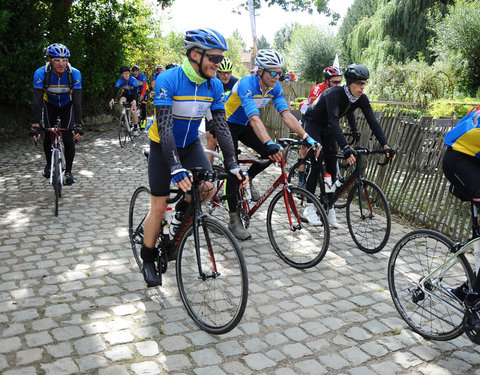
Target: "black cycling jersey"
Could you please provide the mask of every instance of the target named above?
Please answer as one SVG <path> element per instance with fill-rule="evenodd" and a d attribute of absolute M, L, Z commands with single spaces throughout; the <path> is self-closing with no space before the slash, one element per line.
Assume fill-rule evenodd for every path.
<path fill-rule="evenodd" d="M 305 122 L 310 124 L 309 128 L 317 128 L 319 132 L 326 132 L 328 131 L 334 135 L 337 142 L 342 149 L 348 144 L 339 126 L 339 119 L 346 115 L 350 121 L 353 116 L 354 109 L 360 108 L 362 111 L 373 133 L 382 146 L 387 145 L 387 140 L 374 114 L 367 96 L 363 93 L 353 104 L 348 98 L 343 86 L 338 87 L 332 87 L 323 92 L 306 112 L 304 116 Z M 315 135 L 309 132 L 311 136 Z"/>

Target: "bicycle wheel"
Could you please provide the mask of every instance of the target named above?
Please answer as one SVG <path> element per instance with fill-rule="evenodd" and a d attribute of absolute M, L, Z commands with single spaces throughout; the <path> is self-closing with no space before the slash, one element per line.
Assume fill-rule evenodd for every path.
<path fill-rule="evenodd" d="M 218 220 L 204 215 L 199 229 L 198 245 L 199 259 L 197 257 L 192 224 L 187 228 L 180 241 L 176 264 L 177 283 L 182 300 L 188 313 L 195 323 L 203 330 L 212 334 L 220 334 L 227 333 L 235 327 L 242 317 L 246 307 L 248 292 L 248 283 L 247 270 L 243 256 L 232 234 Z M 202 275 L 199 276 L 198 263 L 202 269 Z"/>
<path fill-rule="evenodd" d="M 124 116 L 122 115 L 119 122 L 118 129 L 118 135 L 120 146 L 123 147 L 125 146 L 128 134 L 128 131 L 126 121 Z"/>
<path fill-rule="evenodd" d="M 311 169 L 311 164 L 309 160 L 299 160 L 291 167 L 288 173 L 288 181 L 295 186 L 305 188 L 307 179 L 310 173 Z"/>
<path fill-rule="evenodd" d="M 299 158 L 299 154 L 301 147 L 300 145 L 294 144 L 295 145 L 290 145 L 286 147 L 284 153 L 285 163 L 287 170 L 290 170 L 293 165 L 297 162 Z"/>
<path fill-rule="evenodd" d="M 438 340 L 450 340 L 462 334 L 465 315 L 459 301 L 451 297 L 448 291 L 457 287 L 466 281 L 471 285 L 474 277 L 470 265 L 463 254 L 454 259 L 452 263 L 426 281 L 423 289 L 420 283 L 429 275 L 446 261 L 452 255 L 451 248 L 455 245 L 450 239 L 440 233 L 430 230 L 423 229 L 414 231 L 404 236 L 395 246 L 390 257 L 388 267 L 388 280 L 391 297 L 397 310 L 403 319 L 413 330 L 427 339 Z"/>
<path fill-rule="evenodd" d="M 141 186 L 136 189 L 131 198 L 129 210 L 129 237 L 135 259 L 141 271 L 143 267 L 143 263 L 140 255 L 140 251 L 143 243 L 144 231 L 144 221 L 150 209 L 150 189 L 144 186 Z"/>
<path fill-rule="evenodd" d="M 389 205 L 383 193 L 379 187 L 371 181 L 365 180 L 358 180 L 350 190 L 347 201 L 346 216 L 348 226 L 351 236 L 358 248 L 367 253 L 372 254 L 382 250 L 389 238 L 391 227 L 391 217 Z"/>
<path fill-rule="evenodd" d="M 266 225 L 269 238 L 274 249 L 281 259 L 294 268 L 303 269 L 312 267 L 318 264 L 326 254 L 329 244 L 330 233 L 326 214 L 323 208 L 317 199 L 309 192 L 300 188 L 291 186 L 287 188 L 287 200 L 285 198 L 283 189 L 274 196 L 268 208 Z M 317 226 L 311 225 L 304 217 L 304 212 L 307 202 L 313 203 L 315 207 L 322 224 Z"/>
<path fill-rule="evenodd" d="M 59 199 L 61 196 L 61 191 L 62 187 L 61 180 L 61 172 L 62 174 L 61 165 L 61 159 L 58 150 L 53 149 L 54 155 L 54 163 L 52 167 L 53 169 L 53 177 L 52 182 L 54 190 L 55 196 L 55 216 L 58 216 Z"/>
<path fill-rule="evenodd" d="M 344 163 L 343 161 L 344 160 L 340 161 L 337 160 L 336 166 L 337 170 L 337 174 L 336 179 L 342 181 L 342 182 L 346 180 L 351 174 L 352 169 L 351 169 L 349 165 Z M 334 207 L 338 209 L 342 209 L 346 207 L 347 206 L 347 202 L 349 189 L 346 190 L 346 191 L 339 196 L 338 197 L 334 204 Z"/>
<path fill-rule="evenodd" d="M 215 180 L 215 186 L 216 192 L 214 196 L 206 205 L 207 211 L 209 215 L 215 214 L 213 215 L 223 222 L 228 222 L 228 211 L 226 202 L 223 198 L 225 186 L 225 180 Z M 213 171 L 217 173 L 226 173 L 224 167 L 220 165 L 212 165 Z"/>

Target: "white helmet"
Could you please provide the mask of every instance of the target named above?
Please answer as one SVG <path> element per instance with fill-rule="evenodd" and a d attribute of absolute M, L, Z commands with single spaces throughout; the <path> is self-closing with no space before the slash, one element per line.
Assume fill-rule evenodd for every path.
<path fill-rule="evenodd" d="M 255 65 L 261 69 L 268 68 L 266 69 L 273 68 L 279 68 L 277 67 L 283 68 L 285 63 L 283 58 L 281 54 L 277 51 L 273 49 L 262 49 L 258 51 L 255 60 Z"/>

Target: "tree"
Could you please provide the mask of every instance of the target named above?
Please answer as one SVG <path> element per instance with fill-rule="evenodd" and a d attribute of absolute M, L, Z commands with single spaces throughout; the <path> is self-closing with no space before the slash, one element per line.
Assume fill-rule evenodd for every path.
<path fill-rule="evenodd" d="M 274 40 L 274 48 L 280 51 L 285 51 L 292 38 L 292 35 L 294 31 L 298 25 L 297 23 L 291 23 L 293 24 L 283 26 L 275 35 Z"/>
<path fill-rule="evenodd" d="M 247 67 L 243 65 L 242 58 L 242 53 L 244 50 L 244 44 L 243 40 L 239 34 L 234 33 L 231 37 L 227 38 L 227 43 L 229 48 L 224 55 L 232 61 L 233 65 L 233 75 L 237 77 L 241 77 L 247 75 L 248 71 Z"/>
<path fill-rule="evenodd" d="M 270 44 L 264 35 L 261 35 L 258 41 L 258 49 L 269 49 L 271 48 Z"/>

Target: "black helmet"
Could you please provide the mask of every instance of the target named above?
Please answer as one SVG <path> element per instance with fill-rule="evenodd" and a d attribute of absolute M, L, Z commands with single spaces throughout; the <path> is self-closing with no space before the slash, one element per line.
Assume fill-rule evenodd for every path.
<path fill-rule="evenodd" d="M 166 65 L 166 70 L 173 68 L 177 66 L 178 65 L 174 63 L 170 63 Z"/>
<path fill-rule="evenodd" d="M 119 73 L 121 74 L 126 71 L 130 72 L 130 68 L 127 66 L 123 66 L 119 69 Z"/>
<path fill-rule="evenodd" d="M 347 86 L 354 82 L 366 80 L 370 79 L 369 78 L 369 72 L 367 68 L 363 65 L 355 63 L 350 65 L 346 68 L 344 75 L 344 76 L 347 82 Z"/>
<path fill-rule="evenodd" d="M 131 69 L 131 71 L 135 71 L 138 70 L 139 72 L 140 68 L 138 65 L 133 65 Z"/>

